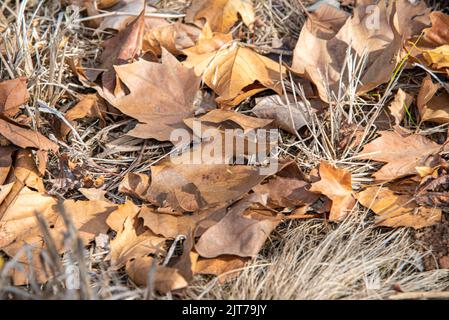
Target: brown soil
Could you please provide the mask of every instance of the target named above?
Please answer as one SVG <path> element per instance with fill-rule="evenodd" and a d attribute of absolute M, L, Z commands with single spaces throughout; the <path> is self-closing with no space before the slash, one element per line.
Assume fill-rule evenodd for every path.
<path fill-rule="evenodd" d="M 426 271 L 431 270 L 438 269 L 449 269 L 449 214 L 447 213 L 443 215 L 442 222 L 434 226 L 424 229 L 421 231 L 416 233 L 415 237 L 417 241 L 424 246 L 424 249 L 431 249 L 432 255 L 425 256 L 424 263 L 424 267 Z"/>

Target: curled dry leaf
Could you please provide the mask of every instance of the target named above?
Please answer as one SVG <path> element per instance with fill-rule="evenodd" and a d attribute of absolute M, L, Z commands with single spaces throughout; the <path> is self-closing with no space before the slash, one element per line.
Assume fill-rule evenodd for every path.
<path fill-rule="evenodd" d="M 0 82 L 0 114 L 10 117 L 16 115 L 19 111 L 20 106 L 26 103 L 29 99 L 29 94 L 27 88 L 27 78 L 19 78 Z"/>
<path fill-rule="evenodd" d="M 162 52 L 161 48 L 164 48 L 174 55 L 182 55 L 183 50 L 194 46 L 197 41 L 201 31 L 199 28 L 179 22 L 178 23 L 151 29 L 145 33 L 143 43 L 143 49 L 145 52 L 150 51 L 156 56 L 160 56 Z"/>
<path fill-rule="evenodd" d="M 441 221 L 442 209 L 433 208 L 419 207 L 414 200 L 413 195 L 407 194 L 399 194 L 387 188 L 370 187 L 365 190 L 357 194 L 357 199 L 363 206 L 368 208 L 375 212 L 379 217 L 377 224 L 390 227 L 398 227 L 402 226 L 407 227 L 411 227 L 417 229 L 433 225 Z"/>
<path fill-rule="evenodd" d="M 41 150 L 51 151 L 55 152 L 59 149 L 58 145 L 47 138 L 38 132 L 30 129 L 23 128 L 16 124 L 11 121 L 7 121 L 0 118 L 0 134 L 15 145 L 24 148 L 35 148 Z"/>
<path fill-rule="evenodd" d="M 445 45 L 449 43 L 449 15 L 447 15 L 442 12 L 436 11 L 430 13 L 430 18 L 432 26 L 424 30 L 424 37 L 425 41 L 435 46 L 440 46 Z"/>
<path fill-rule="evenodd" d="M 285 69 L 282 65 L 268 58 L 258 54 L 249 48 L 243 47 L 237 44 L 234 44 L 226 48 L 220 50 L 197 55 L 198 54 L 187 52 L 188 57 L 184 64 L 189 67 L 194 67 L 195 73 L 202 76 L 205 83 L 219 95 L 217 102 L 225 106 L 235 106 L 245 99 L 259 92 L 269 89 L 271 89 L 282 95 L 282 90 L 280 81 Z"/>
<path fill-rule="evenodd" d="M 194 265 L 194 270 L 193 270 L 195 274 L 205 274 L 214 275 L 219 277 L 220 282 L 223 282 L 237 275 L 239 269 L 243 268 L 245 264 L 249 259 L 236 256 L 222 256 L 208 259 L 206 258 L 199 258 Z"/>
<path fill-rule="evenodd" d="M 128 116 L 138 119 L 140 123 L 132 130 L 128 134 L 132 136 L 147 139 L 152 138 L 162 141 L 170 141 L 173 130 L 181 128 L 186 128 L 182 120 L 194 115 L 194 102 L 200 83 L 200 78 L 196 76 L 193 70 L 185 67 L 173 56 L 164 49 L 162 55 L 162 63 L 149 62 L 142 60 L 129 64 L 115 67 L 118 77 L 126 86 L 129 90 L 130 94 L 120 97 L 107 93 L 105 97 L 112 105 Z"/>
<path fill-rule="evenodd" d="M 120 183 L 119 188 L 119 192 L 131 195 L 136 197 L 142 200 L 145 200 L 146 194 L 150 184 L 150 176 L 145 174 L 133 173 L 127 173 L 123 179 Z"/>
<path fill-rule="evenodd" d="M 398 90 L 394 99 L 390 105 L 389 110 L 392 116 L 394 117 L 396 126 L 397 125 L 401 125 L 400 124 L 404 118 L 407 112 L 409 112 L 411 104 L 413 101 L 413 96 L 410 95 L 405 92 L 401 89 L 398 89 Z"/>
<path fill-rule="evenodd" d="M 403 38 L 409 38 L 414 35 L 419 35 L 421 31 L 427 24 L 423 18 L 429 11 L 423 2 L 416 6 L 405 0 L 391 2 L 389 6 L 383 0 L 376 4 L 376 1 L 365 1 L 357 5 L 354 9 L 354 16 L 350 17 L 343 11 L 328 5 L 321 5 L 315 12 L 311 13 L 309 18 L 302 30 L 294 54 L 292 68 L 296 72 L 309 78 L 317 87 L 321 99 L 327 102 L 339 94 L 341 81 L 344 89 L 349 87 L 349 80 L 346 73 L 342 73 L 343 67 L 346 63 L 348 49 L 358 62 L 362 57 L 367 56 L 366 69 L 362 71 L 358 93 L 365 93 L 382 84 L 389 81 L 397 64 L 401 59 Z"/>
<path fill-rule="evenodd" d="M 183 53 L 188 56 L 198 56 L 210 53 L 215 52 L 232 42 L 233 38 L 231 33 L 212 32 L 208 23 L 206 23 L 200 33 L 195 45 L 187 49 L 183 50 Z"/>
<path fill-rule="evenodd" d="M 78 103 L 65 114 L 66 119 L 73 124 L 75 120 L 86 118 L 95 118 L 99 119 L 101 127 L 105 125 L 105 120 L 104 115 L 106 111 L 106 106 L 98 95 L 94 94 L 88 94 L 81 99 Z M 70 129 L 68 126 L 63 123 L 61 125 L 61 136 L 65 136 L 69 133 Z"/>
<path fill-rule="evenodd" d="M 417 102 L 418 110 L 420 115 L 421 121 L 429 121 L 438 123 L 443 124 L 449 122 L 449 96 L 448 92 L 444 91 L 437 94 L 441 88 L 441 85 L 433 82 L 431 77 L 428 75 L 423 81 L 423 82 L 418 95 Z"/>
<path fill-rule="evenodd" d="M 213 31 L 222 32 L 228 32 L 238 19 L 238 15 L 240 15 L 243 21 L 248 27 L 252 28 L 255 21 L 255 14 L 252 0 L 194 0 L 187 11 L 186 20 L 187 22 L 196 23 L 202 26 L 201 19 L 205 19 Z"/>
<path fill-rule="evenodd" d="M 278 127 L 292 134 L 296 134 L 299 129 L 306 125 L 307 122 L 310 117 L 306 108 L 302 102 L 295 103 L 294 97 L 290 97 L 291 101 L 286 102 L 284 98 L 278 95 L 274 95 L 256 99 L 256 104 L 252 111 L 258 118 L 270 119 L 274 119 L 273 124 Z"/>
<path fill-rule="evenodd" d="M 142 46 L 144 31 L 144 12 L 142 11 L 138 17 L 133 19 L 129 25 L 115 36 L 107 40 L 103 44 L 104 50 L 100 58 L 100 64 L 95 70 L 86 70 L 85 73 L 90 81 L 95 81 L 99 74 L 102 74 L 101 80 L 103 88 L 111 92 L 117 93 L 116 73 L 113 67 L 115 65 L 120 65 L 129 63 L 133 59 L 137 57 L 141 50 Z"/>
<path fill-rule="evenodd" d="M 438 161 L 439 157 L 437 154 L 441 151 L 442 146 L 423 136 L 415 134 L 412 134 L 405 137 L 395 132 L 381 131 L 381 136 L 364 146 L 363 150 L 358 157 L 360 159 L 373 160 L 387 163 L 373 175 L 377 181 L 388 181 L 407 176 L 417 174 L 416 167 L 418 167 Z"/>
<path fill-rule="evenodd" d="M 353 196 L 352 183 L 352 178 L 350 173 L 346 170 L 337 168 L 325 161 L 321 161 L 319 168 L 319 172 L 321 180 L 313 183 L 310 189 L 311 192 L 318 192 L 326 196 L 332 200 L 332 205 L 329 218 L 330 221 L 341 221 L 351 212 L 355 204 L 355 200 Z"/>
<path fill-rule="evenodd" d="M 243 199 L 231 207 L 231 208 L 224 218 L 203 233 L 194 247 L 201 257 L 212 258 L 224 255 L 234 255 L 242 257 L 252 257 L 256 256 L 271 233 L 281 221 L 281 215 L 274 215 L 273 212 L 267 210 L 255 209 L 250 208 L 252 203 L 246 199 Z"/>
<path fill-rule="evenodd" d="M 184 288 L 188 285 L 187 281 L 179 274 L 178 270 L 173 268 L 157 265 L 157 262 L 151 257 L 142 257 L 129 261 L 126 265 L 126 271 L 130 278 L 139 286 L 148 286 L 152 285 L 155 290 L 163 294 Z M 152 283 L 148 283 L 149 279 Z"/>

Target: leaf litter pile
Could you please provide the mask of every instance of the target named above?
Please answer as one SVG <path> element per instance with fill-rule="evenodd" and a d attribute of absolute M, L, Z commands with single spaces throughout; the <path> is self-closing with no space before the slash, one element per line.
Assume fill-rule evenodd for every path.
<path fill-rule="evenodd" d="M 433 260 L 426 260 L 426 268 L 449 268 L 448 208 L 449 204 L 449 16 L 444 11 L 446 4 L 420 1 L 289 1 L 209 0 L 178 1 L 100 0 L 30 1 L 5 1 L 0 13 L 0 73 L 0 162 L 0 289 L 21 286 L 56 288 L 68 286 L 67 277 L 74 270 L 82 299 L 96 294 L 88 283 L 91 273 L 103 273 L 129 286 L 149 288 L 148 293 L 180 295 L 199 277 L 230 281 L 269 246 L 276 246 L 280 227 L 312 219 L 337 226 L 363 211 L 369 212 L 364 222 L 380 228 L 413 228 L 414 237 L 433 248 Z M 235 138 L 226 136 L 226 129 L 239 129 L 242 133 L 262 129 L 278 129 L 280 133 L 275 145 L 264 145 L 264 153 L 274 152 L 278 163 L 273 172 L 262 173 L 266 163 L 253 164 L 249 137 L 237 156 L 244 163 L 229 159 L 224 163 L 185 164 L 174 160 L 184 157 L 194 157 L 215 143 L 232 144 Z M 180 146 L 173 133 L 178 129 L 188 133 L 183 153 L 175 156 Z M 194 125 L 198 122 L 216 134 L 212 140 Z"/>

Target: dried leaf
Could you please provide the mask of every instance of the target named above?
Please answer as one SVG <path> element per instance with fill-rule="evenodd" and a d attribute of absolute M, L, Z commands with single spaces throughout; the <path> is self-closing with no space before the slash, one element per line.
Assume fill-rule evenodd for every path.
<path fill-rule="evenodd" d="M 137 16 L 145 9 L 145 12 L 149 13 L 158 11 L 156 9 L 148 5 L 145 5 L 146 1 L 138 0 L 120 0 L 115 6 L 109 7 L 108 11 L 113 12 L 120 12 L 120 15 L 113 15 L 104 17 L 99 27 L 99 30 L 114 29 L 120 31 L 125 29 L 130 23 Z M 145 17 L 145 24 L 147 29 L 168 25 L 168 22 L 161 18 Z M 126 15 L 123 13 L 128 13 L 131 15 Z"/>
<path fill-rule="evenodd" d="M 408 38 L 414 35 L 418 35 L 425 26 L 420 17 L 428 12 L 425 4 L 413 5 L 406 0 L 394 1 L 387 7 L 383 0 L 376 5 L 376 1 L 365 1 L 354 8 L 354 16 L 350 17 L 343 11 L 327 5 L 321 5 L 316 12 L 312 13 L 302 30 L 294 53 L 292 69 L 298 73 L 307 77 L 316 85 L 321 99 L 327 102 L 332 99 L 332 95 L 339 96 L 340 82 L 344 85 L 343 89 L 348 88 L 350 79 L 347 78 L 347 73 L 342 73 L 346 60 L 348 49 L 357 61 L 367 54 L 366 68 L 361 75 L 360 84 L 357 89 L 357 93 L 364 93 L 390 80 L 394 70 L 401 57 L 403 38 Z M 393 26 L 389 21 L 394 21 Z"/>
<path fill-rule="evenodd" d="M 357 200 L 364 206 L 372 210 L 378 215 L 380 216 L 377 223 L 382 226 L 395 227 L 405 226 L 417 229 L 433 225 L 441 221 L 441 217 L 442 213 L 440 209 L 434 208 L 418 207 L 411 194 L 398 194 L 387 188 L 371 187 L 357 194 Z"/>
<path fill-rule="evenodd" d="M 29 96 L 27 88 L 27 79 L 22 77 L 16 79 L 0 82 L 0 113 L 6 116 L 10 117 L 15 115 L 20 111 L 20 106 L 24 104 L 29 100 Z"/>
<path fill-rule="evenodd" d="M 146 139 L 153 138 L 162 141 L 169 141 L 173 130 L 179 128 L 186 128 L 181 120 L 194 115 L 194 100 L 199 88 L 200 78 L 195 76 L 194 71 L 186 68 L 164 49 L 161 63 L 157 63 L 140 60 L 134 63 L 115 67 L 118 76 L 130 91 L 128 95 L 121 97 L 115 97 L 109 94 L 106 97 L 108 101 L 126 115 L 137 119 L 141 122 L 132 130 L 128 134 L 132 136 Z"/>
<path fill-rule="evenodd" d="M 15 152 L 15 148 L 13 147 L 0 147 L 0 185 L 3 185 L 7 179 L 8 176 L 11 170 L 13 153 Z"/>
<path fill-rule="evenodd" d="M 236 255 L 242 257 L 253 257 L 257 255 L 270 234 L 280 222 L 280 218 L 275 216 L 262 214 L 256 209 L 250 209 L 251 202 L 246 200 L 242 200 L 234 205 L 222 220 L 205 231 L 196 244 L 194 249 L 203 257 L 208 258 L 212 258 L 223 255 Z"/>
<path fill-rule="evenodd" d="M 134 258 L 140 258 L 159 251 L 163 251 L 162 245 L 165 241 L 165 239 L 155 235 L 152 231 L 145 229 L 137 217 L 137 211 L 132 209 L 127 212 L 127 217 L 123 220 L 122 228 L 118 229 L 116 237 L 110 242 L 111 254 L 110 254 L 112 265 L 118 268 L 122 267 L 129 261 Z M 116 227 L 118 226 L 117 219 L 111 224 Z M 126 214 L 124 211 L 121 215 L 122 217 Z M 112 223 L 110 219 L 108 223 Z"/>
<path fill-rule="evenodd" d="M 184 278 L 179 273 L 176 269 L 168 267 L 156 265 L 154 264 L 156 263 L 152 257 L 142 257 L 128 262 L 126 266 L 126 271 L 131 279 L 139 286 L 149 286 L 148 280 L 152 281 L 152 285 L 155 290 L 161 293 L 165 293 L 187 287 L 188 284 Z"/>
<path fill-rule="evenodd" d="M 128 194 L 136 197 L 140 199 L 145 200 L 146 194 L 150 184 L 150 176 L 145 174 L 127 173 L 123 179 L 120 183 L 119 188 L 119 192 Z"/>
<path fill-rule="evenodd" d="M 168 161 L 151 168 L 151 185 L 148 191 L 147 199 L 160 206 L 169 206 L 174 209 L 182 211 L 197 211 L 203 208 L 214 206 L 238 199 L 252 188 L 263 180 L 265 176 L 261 175 L 257 167 L 241 165 L 234 166 L 222 164 L 175 164 Z"/>
<path fill-rule="evenodd" d="M 249 259 L 235 256 L 223 256 L 209 259 L 200 258 L 195 264 L 194 271 L 195 274 L 209 274 L 218 276 L 222 283 L 223 282 L 232 277 L 236 276 L 238 273 L 238 271 L 233 272 L 231 271 L 243 268 L 245 264 Z"/>
<path fill-rule="evenodd" d="M 81 99 L 78 103 L 65 114 L 66 119 L 73 124 L 75 120 L 86 118 L 95 118 L 99 119 L 101 126 L 104 126 L 106 122 L 105 121 L 104 115 L 106 111 L 106 106 L 100 99 L 97 94 L 88 94 Z M 69 127 L 62 123 L 61 126 L 61 136 L 65 136 L 69 133 L 70 129 Z"/>
<path fill-rule="evenodd" d="M 428 162 L 432 162 L 438 158 L 436 154 L 440 151 L 441 146 L 423 136 L 414 134 L 405 137 L 395 132 L 382 131 L 380 137 L 367 144 L 359 155 L 359 159 L 373 160 L 388 163 L 373 175 L 377 181 L 387 181 L 411 175 L 416 174 L 416 167 L 423 166 Z"/>
<path fill-rule="evenodd" d="M 405 92 L 401 89 L 398 89 L 398 90 L 394 99 L 390 105 L 389 110 L 392 116 L 394 117 L 396 125 L 400 125 L 400 124 L 404 118 L 408 110 L 410 110 L 411 103 L 413 102 L 413 97 Z"/>
<path fill-rule="evenodd" d="M 238 15 L 240 15 L 243 21 L 248 27 L 252 28 L 255 21 L 255 14 L 253 5 L 251 0 L 194 0 L 191 6 L 187 9 L 186 22 L 199 23 L 201 19 L 205 19 L 213 31 L 222 32 L 228 32 L 238 19 Z"/>
<path fill-rule="evenodd" d="M 44 136 L 38 132 L 28 129 L 23 128 L 11 122 L 9 122 L 3 119 L 0 119 L 0 134 L 10 141 L 14 144 L 22 148 L 29 148 L 27 147 L 35 148 L 40 150 L 44 150 L 56 152 L 59 148 L 57 144 L 48 139 Z"/>
<path fill-rule="evenodd" d="M 144 225 L 156 234 L 162 236 L 166 238 L 170 238 L 174 239 L 179 235 L 188 235 L 195 227 L 197 222 L 205 216 L 198 214 L 177 216 L 169 214 L 161 213 L 156 212 L 148 207 L 143 206 L 138 216 L 144 220 Z"/>
<path fill-rule="evenodd" d="M 116 81 L 116 73 L 113 67 L 115 65 L 121 65 L 129 63 L 130 61 L 138 56 L 142 48 L 144 31 L 145 12 L 143 10 L 138 17 L 134 19 L 129 25 L 115 36 L 107 40 L 103 44 L 104 50 L 100 58 L 100 65 L 94 70 L 86 70 L 86 74 L 90 81 L 94 81 L 103 70 L 107 70 L 102 75 L 101 80 L 103 88 L 104 88 L 110 92 L 115 92 L 117 84 Z"/>
<path fill-rule="evenodd" d="M 449 16 L 443 13 L 444 12 L 435 11 L 430 14 L 430 18 L 432 25 L 431 27 L 424 30 L 424 39 L 429 43 L 435 46 L 440 46 L 445 45 L 449 43 Z"/>
<path fill-rule="evenodd" d="M 144 37 L 143 46 L 143 51 L 151 51 L 156 56 L 160 56 L 162 52 L 160 47 L 164 48 L 174 55 L 182 55 L 183 50 L 194 46 L 200 34 L 200 30 L 196 27 L 178 22 L 177 23 L 152 29 L 145 33 Z"/>
<path fill-rule="evenodd" d="M 18 194 L 14 201 L 9 204 L 4 214 L 0 220 L 0 248 L 2 249 L 16 242 L 23 242 L 30 238 L 41 234 L 36 218 L 36 213 L 39 213 L 46 218 L 49 223 L 56 223 L 57 214 L 50 208 L 57 203 L 54 198 L 32 190 L 24 186 Z"/>
<path fill-rule="evenodd" d="M 252 189 L 253 191 L 261 195 L 266 194 L 268 197 L 268 205 L 273 208 L 287 208 L 297 206 L 308 205 L 313 203 L 320 197 L 316 193 L 310 192 L 308 189 L 310 185 L 308 182 L 304 181 L 305 177 L 300 171 L 296 163 L 291 163 L 267 181 L 267 183 L 258 185 Z"/>
<path fill-rule="evenodd" d="M 279 95 L 273 95 L 256 99 L 256 104 L 252 111 L 254 114 L 260 118 L 269 119 L 274 119 L 274 125 L 292 134 L 296 134 L 299 129 L 306 125 L 309 118 L 307 110 L 302 102 L 295 103 L 292 96 L 289 104 Z"/>
<path fill-rule="evenodd" d="M 330 221 L 342 221 L 351 211 L 355 204 L 355 200 L 353 196 L 352 185 L 352 178 L 350 173 L 343 169 L 339 169 L 330 164 L 325 161 L 321 161 L 319 167 L 320 181 L 312 183 L 311 192 L 318 192 L 325 195 L 332 200 L 332 205 L 329 218 Z"/>
<path fill-rule="evenodd" d="M 427 76 L 423 81 L 423 82 L 418 95 L 417 102 L 418 109 L 422 121 L 430 121 L 442 124 L 449 122 L 449 94 L 445 91 L 437 95 L 438 91 L 441 89 L 441 85 L 433 82 L 430 76 Z"/>
<path fill-rule="evenodd" d="M 251 49 L 235 44 L 227 48 L 218 51 L 198 55 L 187 52 L 188 57 L 184 64 L 188 67 L 194 67 L 196 75 L 202 75 L 205 83 L 219 95 L 218 102 L 227 106 L 234 106 L 250 96 L 265 90 L 271 89 L 282 95 L 282 90 L 280 82 L 282 73 L 285 73 L 285 68 L 274 61 L 258 54 Z"/>

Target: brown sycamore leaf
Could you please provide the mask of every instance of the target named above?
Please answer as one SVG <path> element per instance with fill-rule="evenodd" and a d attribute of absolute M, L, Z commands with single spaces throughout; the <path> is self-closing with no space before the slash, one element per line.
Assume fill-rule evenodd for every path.
<path fill-rule="evenodd" d="M 392 116 L 394 117 L 396 125 L 400 125 L 405 116 L 407 111 L 410 110 L 411 103 L 413 102 L 413 96 L 410 95 L 405 92 L 401 89 L 398 89 L 398 90 L 394 99 L 388 108 Z"/>
<path fill-rule="evenodd" d="M 259 92 L 269 89 L 275 90 L 278 94 L 282 94 L 282 90 L 280 82 L 282 74 L 285 72 L 285 68 L 278 63 L 268 58 L 258 54 L 249 48 L 243 47 L 237 44 L 233 45 L 215 52 L 210 52 L 198 55 L 187 52 L 188 57 L 184 64 L 188 67 L 194 67 L 196 75 L 202 75 L 204 82 L 219 95 L 217 102 L 225 106 L 235 106 L 245 99 Z"/>
<path fill-rule="evenodd" d="M 20 106 L 26 103 L 29 99 L 29 94 L 27 88 L 27 79 L 22 77 L 16 79 L 0 82 L 0 114 L 10 117 L 15 115 L 20 111 Z"/>
<path fill-rule="evenodd" d="M 153 258 L 148 256 L 146 257 L 141 257 L 127 262 L 126 267 L 126 271 L 133 282 L 140 286 L 152 286 L 157 291 L 164 294 L 169 292 L 187 287 L 188 283 L 179 273 L 177 269 L 159 265 L 157 263 Z M 152 283 L 148 283 L 149 279 Z"/>
<path fill-rule="evenodd" d="M 57 144 L 53 142 L 38 132 L 33 130 L 24 128 L 19 126 L 11 121 L 7 121 L 0 118 L 0 134 L 8 140 L 17 146 L 24 148 L 35 148 L 40 150 L 44 150 L 56 152 L 59 148 Z"/>
<path fill-rule="evenodd" d="M 419 207 L 414 200 L 413 195 L 407 194 L 399 194 L 385 187 L 380 188 L 376 187 L 370 187 L 365 190 L 357 194 L 357 200 L 364 206 L 375 212 L 379 217 L 377 223 L 382 226 L 395 227 L 403 226 L 417 229 L 433 225 L 441 221 L 442 214 L 441 209 L 433 208 Z"/>
<path fill-rule="evenodd" d="M 362 73 L 357 93 L 365 93 L 390 80 L 397 63 L 401 60 L 403 38 L 409 38 L 420 33 L 426 25 L 426 21 L 422 17 L 430 11 L 422 1 L 419 5 L 414 5 L 406 0 L 392 1 L 388 7 L 385 0 L 378 2 L 369 0 L 358 4 L 354 9 L 354 17 L 349 17 L 346 12 L 324 4 L 311 14 L 302 30 L 294 53 L 292 69 L 311 80 L 317 87 L 321 99 L 327 102 L 335 96 L 339 96 L 339 89 L 345 91 L 350 83 L 346 72 L 342 73 L 343 67 L 346 63 L 347 53 L 350 49 L 353 58 L 358 61 L 367 54 L 366 68 Z M 344 83 L 341 89 L 340 83 Z"/>
<path fill-rule="evenodd" d="M 201 257 L 212 258 L 223 255 L 234 255 L 242 257 L 253 257 L 257 255 L 271 233 L 281 221 L 281 215 L 277 216 L 270 211 L 250 208 L 252 202 L 245 199 L 235 204 L 229 211 L 222 220 L 211 227 L 204 232 L 196 244 L 195 249 Z"/>
<path fill-rule="evenodd" d="M 187 9 L 186 22 L 196 23 L 202 26 L 200 19 L 205 19 L 213 31 L 222 32 L 228 32 L 238 19 L 239 14 L 243 21 L 248 27 L 252 28 L 255 21 L 255 14 L 252 0 L 193 0 L 192 5 Z"/>
<path fill-rule="evenodd" d="M 138 119 L 140 123 L 127 134 L 132 136 L 147 139 L 152 138 L 162 141 L 167 141 L 171 139 L 172 130 L 180 128 L 186 128 L 182 120 L 193 115 L 195 110 L 194 102 L 200 83 L 200 78 L 196 76 L 193 70 L 185 67 L 173 56 L 164 49 L 162 55 L 162 63 L 149 62 L 142 60 L 129 64 L 115 67 L 117 75 L 130 91 L 128 95 L 117 97 L 106 93 L 105 98 L 115 107 L 128 116 Z"/>
<path fill-rule="evenodd" d="M 428 163 L 431 163 L 439 159 L 437 154 L 441 150 L 441 146 L 421 135 L 413 134 L 404 137 L 396 132 L 386 131 L 380 131 L 381 136 L 364 146 L 364 148 L 357 158 L 368 160 L 373 160 L 388 163 L 373 175 L 377 181 L 388 181 L 403 177 L 417 173 L 416 167 L 423 166 Z"/>
<path fill-rule="evenodd" d="M 418 109 L 422 121 L 428 121 L 435 122 L 441 124 L 449 122 L 449 95 L 447 91 L 443 90 L 439 92 L 442 87 L 439 83 L 433 83 L 433 82 L 430 76 L 427 76 L 423 81 L 423 82 L 418 95 L 417 102 Z"/>
<path fill-rule="evenodd" d="M 350 173 L 346 170 L 337 168 L 325 161 L 321 161 L 319 167 L 320 181 L 312 183 L 311 192 L 318 192 L 326 196 L 332 200 L 332 205 L 329 218 L 330 221 L 342 221 L 352 210 L 355 204 L 355 200 L 353 196 L 352 183 L 352 178 Z"/>

